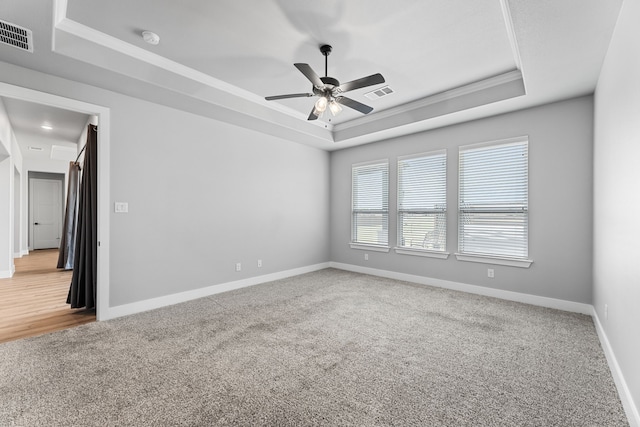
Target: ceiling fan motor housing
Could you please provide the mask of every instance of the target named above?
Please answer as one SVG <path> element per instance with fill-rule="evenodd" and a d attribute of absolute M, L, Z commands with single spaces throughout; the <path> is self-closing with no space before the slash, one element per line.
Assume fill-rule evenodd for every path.
<path fill-rule="evenodd" d="M 338 87 L 341 85 L 337 79 L 330 77 L 320 77 L 320 80 L 326 85 L 322 88 L 319 88 L 313 85 L 313 90 L 314 94 L 319 95 L 326 95 L 328 91 L 330 95 L 333 91 L 333 89 Z"/>

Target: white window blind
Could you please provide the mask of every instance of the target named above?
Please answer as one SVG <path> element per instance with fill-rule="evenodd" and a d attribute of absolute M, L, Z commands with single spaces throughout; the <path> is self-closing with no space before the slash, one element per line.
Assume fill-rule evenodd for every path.
<path fill-rule="evenodd" d="M 446 248 L 446 150 L 440 151 L 411 156 L 402 157 L 398 159 L 398 247 L 445 252 Z"/>
<path fill-rule="evenodd" d="M 352 170 L 352 243 L 384 246 L 388 245 L 388 161 L 374 163 L 353 165 Z"/>
<path fill-rule="evenodd" d="M 460 147 L 459 156 L 459 253 L 464 254 L 521 259 L 526 259 L 528 255 L 528 142 L 525 137 L 506 142 L 487 145 Z"/>

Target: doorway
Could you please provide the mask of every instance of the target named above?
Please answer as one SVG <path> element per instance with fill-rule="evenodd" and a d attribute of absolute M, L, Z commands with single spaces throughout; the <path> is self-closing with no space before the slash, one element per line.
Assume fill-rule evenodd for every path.
<path fill-rule="evenodd" d="M 109 204 L 109 178 L 108 173 L 110 169 L 109 158 L 110 134 L 110 112 L 109 108 L 35 90 L 0 82 L 0 96 L 17 99 L 41 105 L 73 111 L 97 117 L 99 123 L 98 130 L 98 163 L 97 228 L 98 246 L 97 261 L 98 267 L 96 304 L 95 317 L 99 320 L 105 320 L 113 317 L 109 305 L 109 217 L 110 213 Z M 29 224 L 27 212 L 23 212 L 24 221 L 21 233 L 28 234 Z M 26 170 L 23 166 L 22 171 L 23 175 Z"/>
<path fill-rule="evenodd" d="M 64 198 L 63 186 L 65 177 L 61 174 L 29 172 L 29 219 L 30 228 L 29 233 L 30 247 L 34 250 L 59 248 L 62 230 Z"/>

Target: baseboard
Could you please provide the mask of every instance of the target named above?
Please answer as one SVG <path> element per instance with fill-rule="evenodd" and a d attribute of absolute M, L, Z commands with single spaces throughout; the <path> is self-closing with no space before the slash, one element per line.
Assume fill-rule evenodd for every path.
<path fill-rule="evenodd" d="M 21 256 L 29 255 L 29 251 L 28 249 L 26 250 L 22 250 L 21 252 Z"/>
<path fill-rule="evenodd" d="M 594 318 L 594 324 L 631 427 L 640 427 L 640 417 L 610 344 L 593 306 L 586 304 L 495 289 L 474 285 L 390 271 L 334 262 L 328 262 L 240 280 L 137 302 L 108 308 L 100 320 L 106 320 L 142 312 L 246 287 L 320 270 L 328 267 L 365 274 L 471 293 L 567 311 L 590 315 Z"/>
<path fill-rule="evenodd" d="M 515 292 L 496 289 L 433 278 L 365 267 L 348 264 L 331 262 L 330 266 L 334 268 L 398 280 L 459 291 L 492 297 L 534 305 L 566 311 L 590 315 L 592 314 L 592 306 L 587 304 Z"/>
<path fill-rule="evenodd" d="M 456 282 L 414 275 L 347 264 L 331 262 L 330 267 L 338 269 L 415 283 L 471 293 L 556 309 L 590 315 L 594 321 L 595 327 L 624 408 L 631 427 L 640 427 L 640 416 L 613 351 L 595 310 L 592 305 L 508 291 L 500 290 Z"/>
<path fill-rule="evenodd" d="M 595 327 L 608 363 L 622 403 L 631 427 L 640 427 L 640 415 L 627 385 L 597 314 L 592 305 L 496 289 L 415 275 L 334 262 L 327 262 L 313 265 L 221 284 L 123 305 L 108 308 L 100 320 L 106 320 L 142 312 L 225 292 L 239 289 L 320 270 L 328 267 L 398 280 L 470 293 L 567 311 L 590 315 L 594 320 Z M 4 273 L 0 270 L 0 279 Z"/>
<path fill-rule="evenodd" d="M 14 259 L 19 258 L 23 257 L 22 256 L 22 253 L 18 252 L 14 252 L 13 257 Z"/>
<path fill-rule="evenodd" d="M 107 308 L 102 314 L 100 320 L 106 320 L 151 310 L 229 291 L 256 285 L 263 283 L 295 276 L 324 269 L 329 267 L 329 263 L 322 263 L 314 265 L 283 271 L 215 285 L 203 288 L 183 292 L 132 303 Z"/>
<path fill-rule="evenodd" d="M 609 341 L 595 309 L 593 309 L 592 316 L 599 339 L 609 366 L 622 403 L 630 425 L 630 427 L 640 427 L 640 413 L 633 400 L 632 396 Z"/>
<path fill-rule="evenodd" d="M 13 275 L 13 271 L 11 270 L 0 270 L 0 279 L 11 278 Z"/>

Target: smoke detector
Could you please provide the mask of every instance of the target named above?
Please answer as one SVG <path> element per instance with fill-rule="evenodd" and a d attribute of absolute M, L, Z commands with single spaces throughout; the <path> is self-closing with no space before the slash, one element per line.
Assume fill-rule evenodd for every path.
<path fill-rule="evenodd" d="M 142 37 L 145 42 L 152 45 L 158 45 L 160 40 L 160 38 L 156 33 L 149 31 L 143 31 L 142 33 Z"/>

